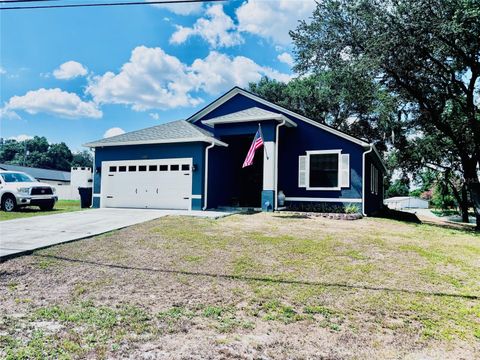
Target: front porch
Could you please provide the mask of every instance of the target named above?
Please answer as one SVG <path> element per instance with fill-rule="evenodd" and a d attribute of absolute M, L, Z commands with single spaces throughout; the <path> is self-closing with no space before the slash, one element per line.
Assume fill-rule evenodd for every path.
<path fill-rule="evenodd" d="M 278 130 L 280 126 L 296 127 L 296 124 L 282 115 L 258 108 L 252 108 L 247 110 L 203 121 L 204 125 L 214 128 L 215 137 L 228 145 L 228 147 L 215 147 L 211 149 L 209 154 L 208 183 L 208 189 L 207 208 L 235 208 L 258 209 L 265 211 L 273 211 L 276 207 L 276 197 L 277 157 Z M 264 145 L 256 151 L 253 164 L 247 167 L 241 168 L 256 133 L 260 126 L 263 135 Z"/>

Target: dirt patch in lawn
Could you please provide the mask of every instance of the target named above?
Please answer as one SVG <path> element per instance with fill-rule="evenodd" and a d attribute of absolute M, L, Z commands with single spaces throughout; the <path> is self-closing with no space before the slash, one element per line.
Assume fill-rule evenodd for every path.
<path fill-rule="evenodd" d="M 0 356 L 15 358 L 117 358 L 146 359 L 168 358 L 203 359 L 247 358 L 286 359 L 323 358 L 327 359 L 478 358 L 480 354 L 480 274 L 479 268 L 480 237 L 472 233 L 378 219 L 365 219 L 349 222 L 319 218 L 293 218 L 279 214 L 234 215 L 220 220 L 169 217 L 84 240 L 36 252 L 31 256 L 14 259 L 0 265 L 0 298 L 2 309 L 0 325 Z"/>

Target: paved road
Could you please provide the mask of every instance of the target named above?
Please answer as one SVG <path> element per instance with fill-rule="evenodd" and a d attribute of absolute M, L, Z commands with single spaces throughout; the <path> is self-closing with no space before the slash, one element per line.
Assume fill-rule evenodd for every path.
<path fill-rule="evenodd" d="M 120 209 L 93 209 L 86 211 L 40 216 L 4 221 L 0 222 L 0 261 L 29 252 L 33 250 L 50 246 L 57 244 L 80 239 L 137 224 L 169 215 L 195 216 L 217 218 L 230 214 L 225 212 L 199 211 L 164 210 Z"/>

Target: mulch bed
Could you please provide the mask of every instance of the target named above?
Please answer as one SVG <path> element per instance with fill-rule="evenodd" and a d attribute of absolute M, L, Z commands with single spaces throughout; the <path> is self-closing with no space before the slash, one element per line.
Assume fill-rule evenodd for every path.
<path fill-rule="evenodd" d="M 325 218 L 337 220 L 358 220 L 363 218 L 364 217 L 360 214 L 356 213 L 352 214 L 340 213 L 331 213 L 309 212 L 287 211 L 281 211 L 282 214 L 286 214 L 290 216 L 308 218 L 322 217 Z"/>

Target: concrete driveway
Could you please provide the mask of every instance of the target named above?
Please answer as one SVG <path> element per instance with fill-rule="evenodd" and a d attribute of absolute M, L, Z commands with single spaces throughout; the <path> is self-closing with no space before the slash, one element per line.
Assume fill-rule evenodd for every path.
<path fill-rule="evenodd" d="M 209 211 L 198 211 L 138 209 L 92 209 L 87 211 L 75 212 L 18 219 L 0 222 L 0 261 L 15 256 L 30 252 L 34 250 L 62 243 L 89 237 L 110 231 L 141 223 L 169 215 L 194 216 L 216 218 L 228 215 L 230 213 Z"/>

